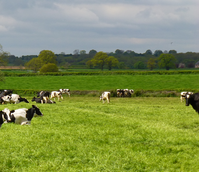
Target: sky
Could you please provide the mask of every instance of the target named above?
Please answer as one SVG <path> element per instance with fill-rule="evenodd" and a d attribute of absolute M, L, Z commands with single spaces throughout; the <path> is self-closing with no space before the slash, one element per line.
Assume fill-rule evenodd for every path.
<path fill-rule="evenodd" d="M 87 54 L 91 50 L 107 52 L 115 52 L 116 49 L 127 51 L 128 49 L 137 53 L 145 53 L 149 48 L 153 53 L 157 50 L 167 51 L 171 50 L 175 50 L 179 53 L 194 52 L 199 52 L 199 0 L 71 0 L 0 0 L 0 43 L 5 51 L 13 55 L 20 57 L 24 55 L 39 55 L 40 51 L 45 50 L 50 50 L 56 54 L 64 53 L 67 54 L 73 54 L 74 50 L 85 50 Z"/>

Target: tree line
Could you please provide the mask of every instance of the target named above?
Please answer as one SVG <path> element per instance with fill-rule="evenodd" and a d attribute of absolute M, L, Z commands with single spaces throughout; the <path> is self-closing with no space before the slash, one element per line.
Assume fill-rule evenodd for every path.
<path fill-rule="evenodd" d="M 101 51 L 99 53 L 95 50 L 91 50 L 87 54 L 85 50 L 80 50 L 76 49 L 72 54 L 65 54 L 63 51 L 59 54 L 55 54 L 50 50 L 42 50 L 39 55 L 30 55 L 19 57 L 12 55 L 4 54 L 4 61 L 7 56 L 7 65 L 12 66 L 25 66 L 30 68 L 34 63 L 35 65 L 33 70 L 40 70 L 41 68 L 47 61 L 44 60 L 44 56 L 49 62 L 49 63 L 56 64 L 57 67 L 66 69 L 71 68 L 99 68 L 102 70 L 106 68 L 110 70 L 114 68 L 119 69 L 148 69 L 152 70 L 156 68 L 163 68 L 167 69 L 178 68 L 194 68 L 197 61 L 199 61 L 199 53 L 191 52 L 183 53 L 179 53 L 175 50 L 166 51 L 158 50 L 153 52 L 149 49 L 144 53 L 137 53 L 131 50 L 123 51 L 125 50 L 116 49 L 115 52 L 106 53 Z"/>

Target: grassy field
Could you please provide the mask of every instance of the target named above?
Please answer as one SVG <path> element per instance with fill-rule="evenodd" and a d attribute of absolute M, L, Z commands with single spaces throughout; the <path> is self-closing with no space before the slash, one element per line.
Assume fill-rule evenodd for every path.
<path fill-rule="evenodd" d="M 194 75 L 188 74 L 186 75 L 95 75 L 89 76 L 85 75 L 77 76 L 72 75 L 70 76 L 45 76 L 23 77 L 6 77 L 6 81 L 0 84 L 0 89 L 19 89 L 24 90 L 28 89 L 41 90 L 57 90 L 61 88 L 68 88 L 71 90 L 108 90 L 120 88 L 126 89 L 125 88 L 137 90 L 139 89 L 148 90 L 174 90 L 178 89 L 185 90 L 199 89 L 198 75 L 192 74 Z"/>
<path fill-rule="evenodd" d="M 199 167 L 199 115 L 190 107 L 186 107 L 184 103 L 181 103 L 179 98 L 143 98 L 139 97 L 125 98 L 111 98 L 110 104 L 102 104 L 97 97 L 68 97 L 64 96 L 64 100 L 55 104 L 37 104 L 43 113 L 43 117 L 33 118 L 32 122 L 30 126 L 22 126 L 14 124 L 3 124 L 0 130 L 1 145 L 0 150 L 1 154 L 0 159 L 0 171 L 7 172 L 15 171 L 32 172 L 42 172 L 55 171 L 64 172 L 68 171 L 73 172 L 81 171 L 86 172 L 92 172 L 103 171 L 107 172 L 136 171 L 142 172 L 159 171 L 178 172 L 198 171 Z M 32 103 L 21 103 L 14 105 L 1 105 L 1 109 L 7 108 L 14 109 L 25 107 L 30 108 Z M 28 97 L 29 101 L 32 98 Z"/>

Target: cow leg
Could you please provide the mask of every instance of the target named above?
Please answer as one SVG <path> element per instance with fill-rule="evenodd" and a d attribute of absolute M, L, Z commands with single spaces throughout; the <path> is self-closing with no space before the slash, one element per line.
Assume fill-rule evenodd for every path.
<path fill-rule="evenodd" d="M 20 124 L 22 125 L 30 125 L 31 122 L 29 121 L 25 121 Z"/>

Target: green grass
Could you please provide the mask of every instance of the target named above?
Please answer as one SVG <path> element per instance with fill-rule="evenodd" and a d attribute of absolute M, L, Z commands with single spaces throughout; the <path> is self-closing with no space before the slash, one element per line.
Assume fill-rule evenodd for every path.
<path fill-rule="evenodd" d="M 178 89 L 185 90 L 199 89 L 198 75 L 193 74 L 189 74 L 183 75 L 175 74 L 177 75 L 95 75 L 89 76 L 83 75 L 73 76 L 75 75 L 67 76 L 45 76 L 23 77 L 6 77 L 6 81 L 0 84 L 0 89 L 19 89 L 23 90 L 27 89 L 42 90 L 56 90 L 62 88 L 69 88 L 72 90 L 107 90 L 121 88 L 125 89 L 125 88 L 137 90 L 174 90 Z"/>
<path fill-rule="evenodd" d="M 64 96 L 64 100 L 55 104 L 37 104 L 43 113 L 43 117 L 33 118 L 32 122 L 30 126 L 22 126 L 14 124 L 3 124 L 0 130 L 1 145 L 0 150 L 1 154 L 0 159 L 0 171 L 8 172 L 13 171 L 35 172 L 58 171 L 62 172 L 69 171 L 79 171 L 90 172 L 104 171 L 108 172 L 135 171 L 147 172 L 154 171 L 166 171 L 170 172 L 183 171 L 198 171 L 199 167 L 199 117 L 192 107 L 186 107 L 184 103 L 181 103 L 179 98 L 113 98 L 112 96 L 110 104 L 102 104 L 97 97 L 68 97 Z M 30 107 L 32 103 L 28 104 L 24 103 L 13 105 L 1 105 L 1 109 L 7 108 L 11 109 L 15 109 L 23 107 Z"/>

